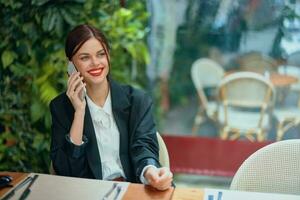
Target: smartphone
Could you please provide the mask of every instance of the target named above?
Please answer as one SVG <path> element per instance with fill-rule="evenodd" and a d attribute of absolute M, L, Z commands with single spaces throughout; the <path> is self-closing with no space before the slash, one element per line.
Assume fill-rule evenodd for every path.
<path fill-rule="evenodd" d="M 10 182 L 12 181 L 12 177 L 7 175 L 4 175 L 0 177 L 0 188 L 9 186 Z"/>
<path fill-rule="evenodd" d="M 72 73 L 73 74 L 75 72 L 77 72 L 77 70 L 74 64 L 72 63 L 74 62 L 69 61 L 67 69 L 68 74 L 70 77 Z M 86 89 L 84 86 L 83 91 L 82 93 L 81 91 L 81 100 L 83 101 L 85 97 L 86 93 Z"/>

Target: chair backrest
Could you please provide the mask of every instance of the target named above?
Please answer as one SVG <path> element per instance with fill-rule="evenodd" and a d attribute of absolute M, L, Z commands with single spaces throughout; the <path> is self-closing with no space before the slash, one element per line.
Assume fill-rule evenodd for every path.
<path fill-rule="evenodd" d="M 157 133 L 157 138 L 159 146 L 159 161 L 161 165 L 161 166 L 170 168 L 169 156 L 167 148 L 164 141 L 158 132 Z"/>
<path fill-rule="evenodd" d="M 251 52 L 241 56 L 241 57 L 239 60 L 240 65 L 242 70 L 247 71 L 255 72 L 258 73 L 263 74 L 266 72 L 270 72 L 275 71 L 275 61 L 271 58 L 267 56 L 257 52 Z"/>
<path fill-rule="evenodd" d="M 208 101 L 203 89 L 203 88 L 208 87 L 217 87 L 221 80 L 224 75 L 224 70 L 221 65 L 220 65 L 214 61 L 208 58 L 200 58 L 193 63 L 191 69 L 191 76 L 194 86 L 196 87 L 200 103 L 203 111 L 207 111 L 207 103 Z"/>
<path fill-rule="evenodd" d="M 169 156 L 167 148 L 162 138 L 158 132 L 156 133 L 159 146 L 159 161 L 161 165 L 161 166 L 170 168 Z M 56 175 L 56 173 L 53 167 L 53 165 L 52 161 L 51 161 L 49 169 L 50 174 L 55 175 Z"/>
<path fill-rule="evenodd" d="M 219 86 L 219 97 L 221 101 L 225 104 L 229 106 L 245 107 L 252 108 L 259 108 L 263 106 L 269 106 L 273 104 L 275 100 L 274 101 L 275 94 L 274 96 L 275 91 L 273 86 L 271 82 L 263 76 L 259 74 L 252 72 L 236 72 L 238 73 L 233 73 L 226 76 L 221 82 Z"/>
<path fill-rule="evenodd" d="M 231 183 L 230 189 L 234 190 L 238 190 L 258 192 L 281 193 L 296 194 L 300 195 L 300 139 L 295 139 L 293 140 L 285 140 L 273 143 L 264 147 L 253 153 L 250 157 L 245 160 L 236 173 Z"/>
<path fill-rule="evenodd" d="M 191 69 L 191 77 L 194 84 L 197 90 L 201 89 L 205 87 L 217 87 L 224 75 L 224 70 L 221 65 L 220 65 L 216 62 L 208 58 L 200 58 L 193 63 Z"/>

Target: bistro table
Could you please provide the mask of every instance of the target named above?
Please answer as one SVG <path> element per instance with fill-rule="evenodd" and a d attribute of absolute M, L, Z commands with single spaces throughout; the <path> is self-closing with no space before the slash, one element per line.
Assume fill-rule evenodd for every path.
<path fill-rule="evenodd" d="M 276 87 L 285 87 L 290 86 L 290 85 L 298 82 L 298 78 L 294 76 L 285 74 L 281 74 L 276 72 L 271 72 L 270 74 L 268 73 L 264 75 L 263 74 L 261 74 L 267 78 L 269 78 L 272 84 Z M 227 71 L 224 76 L 226 76 L 230 75 L 234 73 L 240 72 L 244 72 L 246 71 L 234 70 L 230 70 L 232 71 Z M 256 72 L 255 72 L 253 73 L 258 73 Z"/>
<path fill-rule="evenodd" d="M 290 85 L 298 82 L 298 78 L 290 75 L 276 73 L 272 73 L 270 76 L 270 80 L 275 87 L 285 87 L 290 86 Z"/>

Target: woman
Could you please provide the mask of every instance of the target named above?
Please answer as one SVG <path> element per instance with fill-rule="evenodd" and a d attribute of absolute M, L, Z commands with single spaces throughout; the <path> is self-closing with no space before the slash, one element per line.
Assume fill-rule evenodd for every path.
<path fill-rule="evenodd" d="M 167 190 L 172 184 L 172 174 L 168 168 L 160 167 L 158 159 L 158 145 L 154 120 L 151 112 L 152 102 L 146 94 L 129 86 L 124 86 L 117 83 L 109 77 L 110 64 L 109 45 L 104 35 L 94 27 L 87 25 L 79 25 L 70 32 L 66 41 L 65 52 L 68 59 L 79 71 L 69 76 L 66 93 L 61 94 L 51 101 L 50 106 L 52 118 L 51 158 L 55 171 L 59 175 L 110 180 L 125 180 L 131 182 L 140 182 L 150 185 L 159 190 Z M 85 98 L 82 98 L 82 93 L 86 93 Z"/>

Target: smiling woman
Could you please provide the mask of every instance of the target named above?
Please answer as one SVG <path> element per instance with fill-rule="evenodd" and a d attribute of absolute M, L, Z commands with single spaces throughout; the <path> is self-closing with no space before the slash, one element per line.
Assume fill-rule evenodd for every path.
<path fill-rule="evenodd" d="M 105 37 L 100 31 L 89 25 L 79 25 L 72 30 L 67 37 L 65 50 L 68 60 L 74 64 L 78 72 L 71 74 L 68 79 L 67 91 L 61 94 L 51 101 L 50 106 L 52 118 L 52 129 L 51 158 L 55 171 L 59 175 L 110 180 L 126 180 L 130 182 L 141 182 L 152 186 L 160 190 L 168 189 L 172 182 L 172 174 L 168 168 L 160 167 L 158 151 L 158 145 L 154 120 L 152 114 L 152 100 L 143 92 L 127 85 L 122 85 L 112 80 L 109 74 L 110 66 L 109 46 Z M 87 94 L 84 99 L 79 98 L 84 91 L 85 86 Z"/>
<path fill-rule="evenodd" d="M 96 84 L 98 82 L 92 82 L 98 80 L 99 82 L 103 82 L 103 81 L 107 75 L 109 70 L 108 61 L 107 57 L 102 45 L 97 39 L 93 38 L 91 38 L 85 42 L 73 57 L 72 60 L 76 67 L 78 65 L 78 69 L 81 73 L 88 85 Z M 95 77 L 95 79 L 92 78 Z"/>

